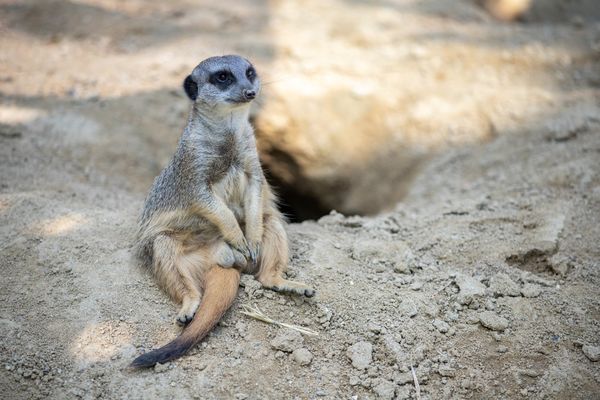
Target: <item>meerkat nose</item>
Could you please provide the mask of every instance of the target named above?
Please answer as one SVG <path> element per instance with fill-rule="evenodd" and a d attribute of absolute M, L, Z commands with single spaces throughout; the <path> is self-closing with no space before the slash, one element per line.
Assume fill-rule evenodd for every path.
<path fill-rule="evenodd" d="M 256 92 L 253 90 L 245 89 L 243 92 L 244 97 L 248 100 L 254 99 L 256 96 Z"/>

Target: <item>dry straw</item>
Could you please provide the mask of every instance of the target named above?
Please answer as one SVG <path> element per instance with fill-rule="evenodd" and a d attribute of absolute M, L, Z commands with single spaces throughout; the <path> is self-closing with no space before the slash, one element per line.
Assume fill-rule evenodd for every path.
<path fill-rule="evenodd" d="M 254 308 L 247 305 L 242 305 L 243 310 L 241 313 L 261 321 L 271 324 L 295 330 L 303 334 L 313 336 L 317 336 L 318 332 L 311 329 L 291 324 L 289 324 L 277 321 L 267 316 L 255 305 Z"/>

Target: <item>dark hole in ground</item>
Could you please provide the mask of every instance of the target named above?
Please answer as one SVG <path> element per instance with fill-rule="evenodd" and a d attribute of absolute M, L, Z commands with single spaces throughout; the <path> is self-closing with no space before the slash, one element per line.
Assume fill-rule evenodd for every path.
<path fill-rule="evenodd" d="M 289 222 L 301 222 L 305 220 L 314 220 L 318 219 L 322 216 L 329 214 L 331 210 L 323 206 L 317 197 L 303 193 L 291 185 L 286 184 L 273 175 L 268 175 L 267 179 L 277 194 L 279 199 L 279 209 L 287 218 Z"/>

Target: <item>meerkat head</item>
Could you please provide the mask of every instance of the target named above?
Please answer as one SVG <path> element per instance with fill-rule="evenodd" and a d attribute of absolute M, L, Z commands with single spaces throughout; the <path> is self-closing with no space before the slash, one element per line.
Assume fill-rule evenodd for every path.
<path fill-rule="evenodd" d="M 183 88 L 190 99 L 200 106 L 206 106 L 212 109 L 217 108 L 234 108 L 247 105 L 256 97 L 260 89 L 260 80 L 253 65 L 248 60 L 236 55 L 228 55 L 209 58 L 201 62 L 183 82 Z"/>

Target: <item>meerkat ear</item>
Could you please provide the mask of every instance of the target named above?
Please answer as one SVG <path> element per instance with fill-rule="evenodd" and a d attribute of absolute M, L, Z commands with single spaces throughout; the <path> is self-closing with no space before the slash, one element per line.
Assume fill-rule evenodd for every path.
<path fill-rule="evenodd" d="M 192 79 L 191 75 L 188 75 L 185 79 L 183 83 L 183 86 L 184 90 L 189 98 L 194 101 L 196 100 L 198 93 L 198 87 L 196 82 Z"/>

